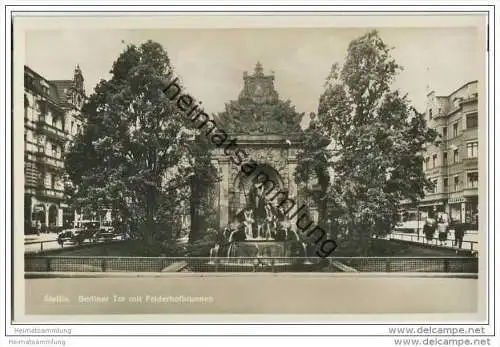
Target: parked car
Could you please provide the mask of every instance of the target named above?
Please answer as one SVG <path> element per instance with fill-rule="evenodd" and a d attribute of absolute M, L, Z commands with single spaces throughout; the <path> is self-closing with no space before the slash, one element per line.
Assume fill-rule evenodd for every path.
<path fill-rule="evenodd" d="M 98 231 L 99 223 L 93 222 L 84 222 L 80 223 L 79 227 L 64 230 L 58 234 L 58 243 L 62 245 L 66 242 L 70 242 L 78 245 L 82 244 L 86 240 L 93 242 L 95 242 L 95 235 Z"/>
<path fill-rule="evenodd" d="M 104 241 L 102 242 L 108 241 L 114 239 L 117 235 L 116 231 L 115 230 L 112 226 L 101 226 L 97 232 L 95 233 L 94 238 L 95 241 Z"/>
<path fill-rule="evenodd" d="M 57 238 L 57 242 L 61 245 L 65 243 L 77 243 L 80 238 L 79 234 L 82 234 L 84 230 L 80 228 L 72 228 L 70 229 L 66 229 L 59 233 Z"/>

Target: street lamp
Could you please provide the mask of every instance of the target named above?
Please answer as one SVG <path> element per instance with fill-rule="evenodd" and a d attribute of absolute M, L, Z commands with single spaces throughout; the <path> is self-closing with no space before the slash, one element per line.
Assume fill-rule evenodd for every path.
<path fill-rule="evenodd" d="M 332 237 L 332 231 L 331 224 L 332 226 L 332 221 L 329 217 L 327 221 L 328 226 L 329 238 L 330 240 Z"/>

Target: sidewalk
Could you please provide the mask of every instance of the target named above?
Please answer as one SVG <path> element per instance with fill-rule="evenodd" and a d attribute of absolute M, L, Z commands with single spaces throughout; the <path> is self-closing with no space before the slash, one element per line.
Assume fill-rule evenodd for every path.
<path fill-rule="evenodd" d="M 440 245 L 438 238 L 435 238 L 429 243 L 423 235 L 399 233 L 392 233 L 387 236 L 388 239 L 395 239 L 399 240 L 432 245 L 433 246 L 445 247 L 446 248 L 458 250 L 460 249 L 465 250 L 469 250 L 478 251 L 479 247 L 479 238 L 477 233 L 471 233 L 464 235 L 461 249 L 454 245 L 454 236 L 452 232 L 444 243 L 444 245 Z"/>
<path fill-rule="evenodd" d="M 427 272 L 358 272 L 354 273 L 350 272 L 281 272 L 277 273 L 267 272 L 226 272 L 228 273 L 220 272 L 24 272 L 25 279 L 44 278 L 191 278 L 195 278 L 200 277 L 204 278 L 231 277 L 262 277 L 285 278 L 451 278 L 478 279 L 478 273 L 459 273 Z"/>
<path fill-rule="evenodd" d="M 40 234 L 39 236 L 35 234 L 27 235 L 25 235 L 24 240 L 24 242 L 33 242 L 48 241 L 52 241 L 57 239 L 57 233 L 46 233 L 44 234 Z"/>

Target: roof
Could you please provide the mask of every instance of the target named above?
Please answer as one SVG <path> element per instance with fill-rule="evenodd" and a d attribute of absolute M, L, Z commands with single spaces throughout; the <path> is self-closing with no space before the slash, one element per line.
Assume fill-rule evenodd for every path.
<path fill-rule="evenodd" d="M 444 98 L 448 99 L 454 94 L 460 90 L 471 84 L 477 83 L 479 81 L 477 80 L 472 80 L 474 81 L 470 81 L 462 85 L 458 88 L 456 89 L 452 92 L 447 95 L 436 95 L 437 98 Z M 428 92 L 428 96 L 433 93 L 435 92 L 433 91 L 429 93 Z"/>
<path fill-rule="evenodd" d="M 49 100 L 58 105 L 61 106 L 67 103 L 67 98 L 65 90 L 70 90 L 73 86 L 73 80 L 48 80 L 35 71 L 29 67 L 25 65 L 25 73 L 27 72 L 35 76 L 35 78 L 39 79 L 47 84 L 49 88 L 49 93 L 47 97 Z"/>
<path fill-rule="evenodd" d="M 67 92 L 73 88 L 73 83 L 75 83 L 71 80 L 51 80 L 53 81 L 49 81 L 54 85 L 57 90 L 57 92 L 59 97 L 59 101 L 62 105 L 63 104 L 67 102 Z"/>

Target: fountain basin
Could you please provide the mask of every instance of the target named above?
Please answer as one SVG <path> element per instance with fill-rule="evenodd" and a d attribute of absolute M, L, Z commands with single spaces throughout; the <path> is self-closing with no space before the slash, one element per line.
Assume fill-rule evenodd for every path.
<path fill-rule="evenodd" d="M 227 256 L 229 258 L 237 258 L 241 257 L 246 258 L 266 258 L 270 257 L 274 258 L 291 257 L 304 257 L 303 250 L 301 243 L 296 241 L 285 241 L 263 240 L 255 239 L 257 240 L 248 240 L 230 243 Z"/>

